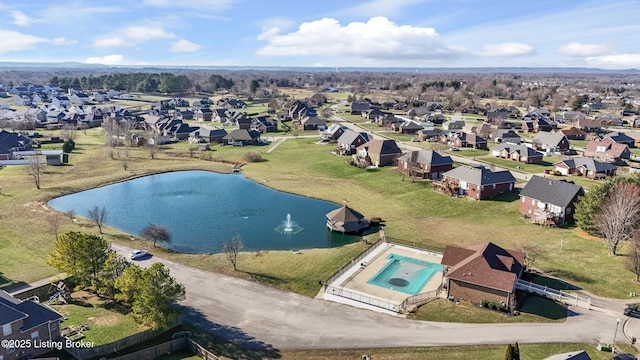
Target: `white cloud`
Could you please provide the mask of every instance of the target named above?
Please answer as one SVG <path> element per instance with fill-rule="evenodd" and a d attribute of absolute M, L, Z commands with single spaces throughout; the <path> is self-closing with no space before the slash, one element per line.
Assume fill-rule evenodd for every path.
<path fill-rule="evenodd" d="M 495 44 L 487 44 L 483 45 L 482 50 L 476 54 L 477 56 L 490 57 L 505 57 L 527 55 L 535 53 L 535 50 L 533 46 L 526 44 L 511 42 Z"/>
<path fill-rule="evenodd" d="M 94 40 L 91 45 L 93 47 L 129 47 L 144 43 L 148 41 L 160 39 L 168 39 L 175 38 L 175 34 L 166 31 L 160 27 L 132 26 L 120 30 L 108 37 Z"/>
<path fill-rule="evenodd" d="M 72 45 L 78 43 L 78 41 L 65 38 L 66 37 L 58 37 L 53 39 L 52 38 L 51 43 L 54 45 L 60 46 L 65 45 Z"/>
<path fill-rule="evenodd" d="M 404 7 L 415 5 L 425 2 L 425 0 L 369 0 L 371 1 L 364 2 L 340 11 L 341 13 L 367 17 L 378 16 L 382 14 L 388 17 L 396 16 L 402 13 Z"/>
<path fill-rule="evenodd" d="M 159 7 L 182 8 L 193 9 L 210 12 L 213 11 L 218 12 L 229 9 L 239 0 L 183 0 L 179 1 L 169 0 L 144 0 L 144 4 L 151 6 Z"/>
<path fill-rule="evenodd" d="M 114 54 L 112 55 L 108 55 L 101 57 L 90 57 L 85 60 L 85 63 L 92 64 L 116 65 L 122 65 L 124 60 L 124 59 L 123 55 L 118 54 Z"/>
<path fill-rule="evenodd" d="M 622 54 L 616 54 L 588 57 L 587 56 L 586 61 L 589 67 L 597 68 L 610 69 L 640 69 L 640 53 L 626 53 Z"/>
<path fill-rule="evenodd" d="M 557 49 L 560 54 L 568 56 L 577 57 L 590 57 L 604 55 L 610 52 L 612 48 L 609 44 L 584 44 L 577 42 L 572 42 L 561 46 Z"/>
<path fill-rule="evenodd" d="M 34 22 L 36 22 L 36 20 L 28 16 L 22 12 L 20 11 L 15 10 L 10 12 L 10 14 L 13 19 L 13 24 L 24 27 L 26 27 L 30 25 Z"/>
<path fill-rule="evenodd" d="M 336 19 L 326 18 L 317 21 L 302 23 L 296 31 L 281 36 L 276 28 L 267 28 L 259 35 L 258 39 L 268 41 L 267 45 L 255 53 L 260 56 L 319 56 L 352 57 L 368 60 L 409 59 L 429 60 L 451 58 L 463 52 L 462 48 L 450 45 L 444 42 L 433 28 L 414 27 L 407 25 L 400 26 L 384 17 L 373 17 L 367 22 L 353 22 L 343 26 Z"/>
<path fill-rule="evenodd" d="M 171 52 L 193 52 L 198 51 L 201 47 L 201 45 L 196 44 L 185 39 L 182 39 L 175 42 L 172 42 L 171 45 L 172 45 L 170 49 Z"/>
<path fill-rule="evenodd" d="M 36 36 L 25 34 L 20 33 L 15 31 L 5 30 L 0 29 L 0 38 L 3 39 L 0 43 L 0 55 L 10 52 L 16 51 L 20 51 L 29 49 L 34 48 L 35 45 L 39 43 L 47 42 L 47 39 L 41 38 Z"/>
<path fill-rule="evenodd" d="M 133 44 L 120 37 L 114 37 L 110 38 L 106 38 L 94 40 L 92 44 L 90 45 L 93 47 L 119 47 L 132 46 Z"/>

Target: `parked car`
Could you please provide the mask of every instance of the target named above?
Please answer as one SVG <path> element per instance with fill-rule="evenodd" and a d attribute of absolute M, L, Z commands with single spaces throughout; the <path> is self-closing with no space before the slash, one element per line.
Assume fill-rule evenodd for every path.
<path fill-rule="evenodd" d="M 420 142 L 420 139 L 418 138 L 412 138 L 411 141 L 414 142 Z"/>
<path fill-rule="evenodd" d="M 134 250 L 129 254 L 129 258 L 132 260 L 138 260 L 145 257 L 149 255 L 149 254 L 147 251 L 143 250 Z"/>
<path fill-rule="evenodd" d="M 453 151 L 459 151 L 460 149 L 456 147 L 452 147 L 448 150 Z"/>

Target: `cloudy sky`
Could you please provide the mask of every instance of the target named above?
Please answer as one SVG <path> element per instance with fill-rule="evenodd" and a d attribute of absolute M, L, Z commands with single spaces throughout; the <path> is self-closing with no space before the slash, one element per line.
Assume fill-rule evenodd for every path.
<path fill-rule="evenodd" d="M 98 0 L 0 1 L 0 61 L 58 62 L 69 61 L 115 65 L 200 65 L 223 66 L 430 67 L 586 67 L 610 69 L 640 69 L 640 7 L 636 1 L 541 0 L 533 1 L 493 0 L 345 0 L 300 1 L 280 0 Z"/>

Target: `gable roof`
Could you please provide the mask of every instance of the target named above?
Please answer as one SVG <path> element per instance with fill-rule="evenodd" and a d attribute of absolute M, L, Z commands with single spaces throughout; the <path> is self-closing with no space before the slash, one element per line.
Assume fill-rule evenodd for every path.
<path fill-rule="evenodd" d="M 367 152 L 371 154 L 387 155 L 394 154 L 401 154 L 402 152 L 395 141 L 396 140 L 387 139 L 383 140 L 373 139 L 364 144 L 360 146 L 368 146 Z"/>
<path fill-rule="evenodd" d="M 64 316 L 51 309 L 32 300 L 20 300 L 13 297 L 4 291 L 0 291 L 0 325 L 6 324 L 12 322 L 22 319 L 23 323 L 20 330 L 23 332 L 43 324 L 60 319 Z"/>
<path fill-rule="evenodd" d="M 533 141 L 533 143 L 537 143 L 545 145 L 549 145 L 556 146 L 562 142 L 567 137 L 561 132 L 538 132 Z"/>
<path fill-rule="evenodd" d="M 603 138 L 606 139 L 608 138 L 613 140 L 617 143 L 626 143 L 631 142 L 631 143 L 635 142 L 635 139 L 622 132 L 613 132 L 609 134 L 608 134 Z"/>
<path fill-rule="evenodd" d="M 463 165 L 459 167 L 448 171 L 443 174 L 443 176 L 453 178 L 473 184 L 478 185 L 486 185 L 508 183 L 515 183 L 516 179 L 509 171 L 501 171 L 493 172 L 483 166 L 472 167 L 467 165 Z"/>
<path fill-rule="evenodd" d="M 583 157 L 580 157 L 561 161 L 553 165 L 562 163 L 566 164 L 569 168 L 574 168 L 583 167 L 589 171 L 602 172 L 618 169 L 616 165 L 597 161 L 591 158 Z"/>
<path fill-rule="evenodd" d="M 343 134 L 338 138 L 338 142 L 344 144 L 352 144 L 358 137 L 362 137 L 366 142 L 366 140 L 362 134 L 358 132 L 351 130 L 345 130 Z"/>
<path fill-rule="evenodd" d="M 525 186 L 520 193 L 520 197 L 526 197 L 561 207 L 566 208 L 577 195 L 585 195 L 582 186 L 569 182 L 561 180 L 556 180 L 534 175 Z"/>
<path fill-rule="evenodd" d="M 511 154 L 512 153 L 517 153 L 521 156 L 531 157 L 534 156 L 543 156 L 543 154 L 531 148 L 524 145 L 509 144 L 505 143 L 503 144 L 499 144 L 494 146 L 489 150 L 494 151 L 499 151 L 504 150 Z"/>
<path fill-rule="evenodd" d="M 419 149 L 421 150 L 412 151 L 404 154 L 398 158 L 398 161 L 409 162 L 415 162 L 419 164 L 429 164 L 433 166 L 438 165 L 442 165 L 453 164 L 453 159 L 449 156 L 444 156 L 435 151 L 428 149 Z"/>
<path fill-rule="evenodd" d="M 465 249 L 453 246 L 446 246 L 444 254 L 441 263 L 450 267 L 446 276 L 453 279 L 475 284 L 482 286 L 507 292 L 512 292 L 516 281 L 522 273 L 525 254 L 519 251 L 503 249 L 499 246 L 489 242 L 488 243 L 471 246 Z"/>

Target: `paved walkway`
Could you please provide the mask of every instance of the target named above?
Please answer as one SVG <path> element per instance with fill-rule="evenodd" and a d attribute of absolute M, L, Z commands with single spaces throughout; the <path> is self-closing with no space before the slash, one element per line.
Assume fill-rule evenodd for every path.
<path fill-rule="evenodd" d="M 211 273 L 155 257 L 138 263 L 145 267 L 159 260 L 168 267 L 175 278 L 186 287 L 187 297 L 181 304 L 186 307 L 185 319 L 227 340 L 247 346 L 261 352 L 268 352 L 274 349 L 315 349 L 397 347 L 455 345 L 523 343 L 572 342 L 594 343 L 598 341 L 611 342 L 616 318 L 606 313 L 575 308 L 565 323 L 486 324 L 439 323 L 408 320 L 319 299 L 282 291 L 251 282 L 215 273 Z M 126 255 L 132 249 L 114 242 L 113 247 L 119 254 Z M 619 341 L 625 341 L 621 335 Z"/>

